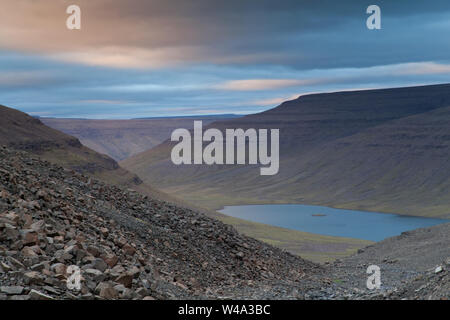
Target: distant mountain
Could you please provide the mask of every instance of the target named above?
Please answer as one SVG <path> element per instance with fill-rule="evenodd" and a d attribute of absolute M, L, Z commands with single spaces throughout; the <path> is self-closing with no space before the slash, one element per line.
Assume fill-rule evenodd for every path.
<path fill-rule="evenodd" d="M 137 174 L 146 182 L 157 185 L 165 191 L 192 202 L 215 208 L 225 205 L 263 203 L 301 203 L 426 216 L 450 217 L 450 98 L 450 84 L 440 85 L 390 89 L 343 92 L 308 95 L 284 103 L 269 111 L 232 120 L 214 122 L 208 126 L 221 129 L 230 128 L 280 128 L 280 170 L 277 176 L 259 176 L 259 166 L 176 166 L 171 163 L 170 154 L 173 143 L 166 142 L 152 149 L 120 162 L 124 167 Z"/>
<path fill-rule="evenodd" d="M 105 154 L 118 161 L 123 160 L 129 157 L 152 148 L 163 142 L 170 136 L 172 131 L 178 128 L 184 128 L 189 129 L 193 128 L 193 120 L 201 120 L 206 124 L 210 123 L 218 119 L 229 119 L 239 117 L 235 115 L 215 115 L 213 116 L 206 116 L 154 118 L 127 120 L 103 120 L 55 118 L 40 118 L 41 121 L 48 126 L 78 138 L 84 145 L 98 152 Z"/>
<path fill-rule="evenodd" d="M 239 118 L 244 116 L 245 115 L 231 114 L 216 114 L 212 115 L 199 115 L 179 116 L 172 116 L 152 117 L 148 117 L 134 118 L 137 119 L 194 119 L 198 120 L 215 119 L 226 119 Z"/>

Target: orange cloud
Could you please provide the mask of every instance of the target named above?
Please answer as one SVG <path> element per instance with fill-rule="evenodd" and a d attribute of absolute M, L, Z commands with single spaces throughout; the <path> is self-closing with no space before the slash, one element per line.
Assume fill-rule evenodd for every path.
<path fill-rule="evenodd" d="M 0 49 L 5 49 L 42 54 L 58 60 L 97 66 L 121 68 L 155 68 L 175 65 L 188 62 L 195 62 L 207 55 L 204 48 L 200 49 L 202 43 L 209 35 L 198 30 L 200 24 L 182 17 L 165 12 L 166 1 L 156 0 L 141 1 L 137 0 L 121 1 L 99 0 L 91 1 L 79 0 L 75 3 L 81 7 L 81 30 L 67 30 L 66 20 L 69 16 L 66 12 L 67 7 L 74 1 L 22 0 L 2 2 L 0 13 Z"/>
<path fill-rule="evenodd" d="M 83 51 L 53 53 L 48 55 L 52 58 L 58 60 L 75 63 L 79 63 L 87 65 L 108 67 L 121 68 L 159 68 L 178 65 L 182 64 L 186 59 L 194 60 L 196 55 L 196 49 L 191 47 L 179 48 L 159 48 L 151 49 L 131 47 L 107 47 L 103 48 L 89 48 Z"/>

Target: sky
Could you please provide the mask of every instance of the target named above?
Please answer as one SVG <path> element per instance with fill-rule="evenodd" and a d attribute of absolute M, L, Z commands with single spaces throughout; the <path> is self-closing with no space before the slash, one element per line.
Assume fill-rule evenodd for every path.
<path fill-rule="evenodd" d="M 450 82 L 450 1 L 394 0 L 339 0 L 145 0 L 3 0 L 0 4 L 0 103 L 36 116 L 105 119 L 124 119 L 142 117 L 230 113 L 243 114 L 261 112 L 304 94 L 322 92 L 407 86 Z M 68 5 L 78 5 L 81 10 L 81 30 L 69 30 L 66 26 Z M 366 25 L 368 6 L 374 4 L 381 8 L 381 30 L 369 30 Z"/>

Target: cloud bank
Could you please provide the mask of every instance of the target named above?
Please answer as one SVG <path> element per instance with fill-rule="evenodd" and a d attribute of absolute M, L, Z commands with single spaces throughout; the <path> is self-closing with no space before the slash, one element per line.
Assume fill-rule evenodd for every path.
<path fill-rule="evenodd" d="M 382 30 L 369 31 L 365 24 L 368 1 L 236 0 L 221 1 L 199 0 L 131 0 L 125 1 L 103 0 L 4 0 L 0 6 L 0 103 L 18 107 L 25 111 L 57 116 L 86 117 L 125 117 L 205 113 L 244 113 L 261 111 L 292 97 L 308 92 L 449 82 L 450 78 L 450 42 L 447 38 L 450 31 L 450 1 L 431 1 L 382 0 L 376 1 L 382 10 Z M 66 29 L 66 7 L 75 3 L 82 8 L 82 29 L 78 31 Z"/>

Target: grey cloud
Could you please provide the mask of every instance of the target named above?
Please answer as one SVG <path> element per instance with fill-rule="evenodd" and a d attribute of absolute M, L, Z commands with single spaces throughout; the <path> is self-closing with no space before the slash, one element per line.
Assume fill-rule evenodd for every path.
<path fill-rule="evenodd" d="M 448 51 L 448 41 L 443 40 L 449 30 L 444 26 L 426 29 L 426 24 L 437 19 L 447 20 L 450 9 L 450 1 L 434 1 L 378 0 L 383 16 L 383 30 L 377 33 L 365 29 L 366 7 L 373 2 L 366 1 L 332 0 L 313 1 L 309 0 L 236 0 L 222 1 L 200 0 L 155 0 L 145 1 L 135 0 L 123 1 L 101 0 L 92 1 L 82 0 L 77 1 L 82 8 L 83 28 L 78 32 L 68 32 L 63 23 L 67 3 L 45 0 L 25 1 L 19 1 L 22 7 L 31 9 L 21 12 L 19 2 L 10 1 L 5 4 L 0 17 L 9 26 L 3 30 L 4 46 L 15 49 L 36 51 L 51 54 L 64 60 L 97 65 L 128 67 L 164 67 L 180 63 L 251 64 L 276 64 L 292 66 L 300 69 L 348 66 L 353 62 L 361 66 L 390 63 L 418 61 L 416 56 L 420 56 L 424 61 L 440 58 L 439 52 Z M 431 39 L 443 38 L 432 52 L 422 45 Z M 410 29 L 412 33 L 405 35 L 405 29 Z M 382 53 L 392 51 L 388 56 Z"/>

